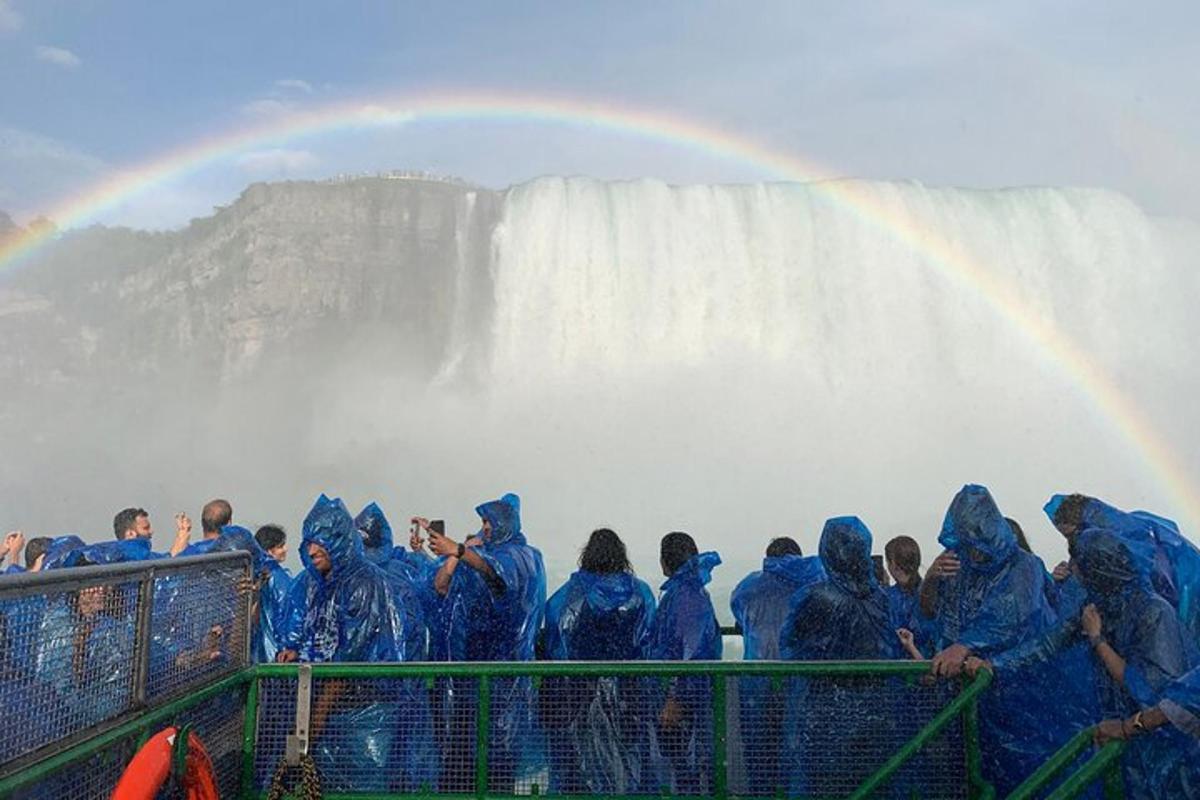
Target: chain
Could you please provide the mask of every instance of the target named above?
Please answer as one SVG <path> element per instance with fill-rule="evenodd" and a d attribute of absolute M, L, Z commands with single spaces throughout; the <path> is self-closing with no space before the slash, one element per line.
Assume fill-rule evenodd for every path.
<path fill-rule="evenodd" d="M 290 795 L 297 800 L 321 800 L 321 786 L 315 763 L 310 755 L 305 754 L 300 757 L 301 778 L 299 787 L 300 793 Z M 285 759 L 281 759 L 273 776 L 267 800 L 284 800 L 289 791 L 286 784 L 286 780 L 290 769 Z"/>

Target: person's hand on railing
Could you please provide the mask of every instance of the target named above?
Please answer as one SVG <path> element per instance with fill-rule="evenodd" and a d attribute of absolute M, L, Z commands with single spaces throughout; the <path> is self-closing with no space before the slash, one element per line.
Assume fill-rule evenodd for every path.
<path fill-rule="evenodd" d="M 1097 746 L 1101 746 L 1111 741 L 1125 741 L 1128 737 L 1126 730 L 1126 721 L 1121 719 L 1108 719 L 1102 721 L 1096 725 L 1093 731 L 1093 740 Z"/>
<path fill-rule="evenodd" d="M 295 663 L 298 659 L 298 655 L 297 651 L 290 649 L 279 650 L 276 656 L 276 663 Z"/>
<path fill-rule="evenodd" d="M 969 677 L 974 678 L 981 670 L 989 672 L 994 672 L 994 668 L 990 661 L 973 656 L 969 656 L 963 664 L 963 670 Z"/>
<path fill-rule="evenodd" d="M 931 663 L 932 672 L 939 677 L 953 678 L 961 674 L 965 661 L 970 655 L 970 649 L 964 645 L 956 643 L 945 648 L 934 656 Z"/>

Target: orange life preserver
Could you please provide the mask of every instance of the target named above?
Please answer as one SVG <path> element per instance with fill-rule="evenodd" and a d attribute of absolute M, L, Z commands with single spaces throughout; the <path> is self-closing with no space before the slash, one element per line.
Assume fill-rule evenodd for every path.
<path fill-rule="evenodd" d="M 178 730 L 173 726 L 167 728 L 151 737 L 128 764 L 111 796 L 111 800 L 152 800 L 166 783 L 171 771 L 175 741 Z M 219 800 L 214 771 L 211 760 L 198 736 L 189 730 L 183 784 L 186 800 Z"/>

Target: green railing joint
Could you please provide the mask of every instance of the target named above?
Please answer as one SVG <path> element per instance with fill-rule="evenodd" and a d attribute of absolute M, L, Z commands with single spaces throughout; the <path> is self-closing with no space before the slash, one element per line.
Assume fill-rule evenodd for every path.
<path fill-rule="evenodd" d="M 860 800 L 871 796 L 910 758 L 937 736 L 948 724 L 976 702 L 977 698 L 991 683 L 991 673 L 985 670 L 979 672 L 971 683 L 943 708 L 919 731 L 895 753 L 873 774 L 866 779 L 850 797 L 853 800 Z"/>

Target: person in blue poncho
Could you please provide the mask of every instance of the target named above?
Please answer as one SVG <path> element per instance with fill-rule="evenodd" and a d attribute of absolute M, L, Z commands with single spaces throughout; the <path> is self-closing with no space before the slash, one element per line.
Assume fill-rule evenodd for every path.
<path fill-rule="evenodd" d="M 884 589 L 889 601 L 892 624 L 897 631 L 905 648 L 915 658 L 923 658 L 935 645 L 936 634 L 933 621 L 925 618 L 920 612 L 918 606 L 922 582 L 921 567 L 921 552 L 918 543 L 909 536 L 897 536 L 887 542 L 884 550 L 886 567 L 894 582 Z"/>
<path fill-rule="evenodd" d="M 277 561 L 265 553 L 249 530 L 239 526 L 227 525 L 216 540 L 211 552 L 229 552 L 240 551 L 250 554 L 254 589 L 255 620 L 252 650 L 256 663 L 273 663 L 281 647 L 285 613 L 292 579 Z"/>
<path fill-rule="evenodd" d="M 639 794 L 647 759 L 648 731 L 641 682 L 635 679 L 599 678 L 562 678 L 544 680 L 540 694 L 541 720 L 549 738 L 551 792 L 558 794 Z M 623 543 L 614 531 L 604 528 L 593 531 L 579 558 L 579 569 L 546 602 L 544 642 L 548 660 L 607 661 L 639 660 L 644 656 L 656 602 L 648 584 L 635 577 Z"/>
<path fill-rule="evenodd" d="M 297 578 L 289 599 L 288 647 L 277 654 L 276 661 L 351 662 L 386 662 L 406 659 L 403 611 L 396 606 L 387 574 L 365 557 L 362 537 L 342 501 L 321 495 L 304 521 L 300 551 L 305 572 Z M 314 700 L 313 735 L 316 762 L 325 787 L 331 791 L 416 791 L 424 787 L 436 788 L 436 755 L 433 749 L 427 697 L 417 682 L 405 680 L 330 682 Z"/>
<path fill-rule="evenodd" d="M 287 551 L 287 535 L 285 530 L 277 524 L 267 524 L 259 527 L 255 533 L 255 539 L 264 552 L 282 565 L 286 561 Z"/>
<path fill-rule="evenodd" d="M 663 537 L 660 547 L 660 563 L 667 580 L 662 584 L 659 603 L 649 635 L 647 659 L 663 661 L 720 660 L 723 648 L 719 625 L 706 585 L 711 579 L 712 570 L 722 562 L 716 552 L 700 553 L 692 537 L 685 532 L 672 532 Z M 658 781 L 674 795 L 704 795 L 711 789 L 712 725 L 710 702 L 711 686 L 707 677 L 673 678 L 665 689 L 659 708 L 656 734 L 662 759 L 658 763 L 661 773 Z"/>
<path fill-rule="evenodd" d="M 201 516 L 201 524 L 202 540 L 192 543 L 176 555 L 183 556 L 201 555 L 213 552 L 218 540 L 224 529 L 232 523 L 233 513 L 231 504 L 223 499 L 214 499 L 203 506 Z M 187 516 L 181 514 L 182 520 L 187 520 Z M 190 521 L 186 522 L 190 530 Z"/>
<path fill-rule="evenodd" d="M 1197 665 L 1197 650 L 1185 636 L 1173 608 L 1152 590 L 1151 579 L 1155 551 L 1149 542 L 1136 543 L 1104 528 L 1090 528 L 1079 534 L 1072 544 L 1073 561 L 1091 601 L 1073 624 L 986 662 L 971 661 L 968 671 L 987 666 L 994 669 L 1000 682 L 1014 669 L 1035 660 L 1048 658 L 1075 640 L 1085 640 L 1090 647 L 1102 713 L 1109 717 L 1133 717 L 1127 734 L 1142 733 L 1138 714 L 1159 705 L 1169 684 Z M 1168 729 L 1135 738 L 1121 760 L 1127 796 L 1136 798 L 1189 797 L 1200 793 L 1200 745 L 1178 731 Z"/>
<path fill-rule="evenodd" d="M 139 507 L 130 507 L 122 510 L 115 515 L 113 523 L 115 541 L 122 542 L 144 540 L 149 553 L 153 532 L 148 512 Z M 175 556 L 187 548 L 191 530 L 191 521 L 184 513 L 176 514 L 176 531 L 173 543 L 168 555 Z M 163 559 L 166 555 L 151 552 L 150 557 Z"/>
<path fill-rule="evenodd" d="M 419 661 L 426 659 L 427 649 L 426 641 L 427 633 L 423 603 L 421 582 L 423 577 L 407 560 L 395 560 L 392 528 L 380 506 L 372 501 L 354 518 L 355 526 L 363 537 L 364 553 L 368 560 L 385 571 L 389 577 L 394 601 L 405 618 L 406 643 L 406 660 Z"/>
<path fill-rule="evenodd" d="M 731 611 L 743 637 L 743 658 L 747 660 L 778 660 L 780 656 L 780 636 L 789 608 L 788 599 L 799 589 L 826 577 L 819 557 L 804 557 L 798 543 L 790 537 L 779 537 L 771 541 L 767 547 L 762 569 L 751 573 L 738 584 L 731 596 Z M 780 696 L 782 687 L 768 677 L 744 677 L 737 680 L 740 732 L 746 779 L 750 795 L 773 795 L 781 783 L 782 702 Z"/>
<path fill-rule="evenodd" d="M 432 527 L 426 518 L 414 518 L 415 523 L 429 535 L 429 548 L 443 560 L 431 580 L 438 596 L 436 616 L 429 620 L 431 659 L 458 661 L 525 661 L 533 659 L 535 642 L 542 624 L 546 594 L 546 576 L 541 552 L 528 544 L 522 530 L 518 502 L 514 496 L 481 504 L 475 510 L 482 522 L 476 543 L 457 542 Z M 532 683 L 524 678 L 494 680 L 492 686 L 493 735 L 489 757 L 490 791 L 507 794 L 513 792 L 521 754 L 530 749 L 535 738 L 531 703 Z M 458 791 L 469 784 L 470 776 L 462 773 L 461 765 L 474 746 L 468 719 L 474 712 L 474 686 L 461 681 L 441 681 L 435 694 L 437 722 L 446 768 L 443 777 L 443 790 Z"/>
<path fill-rule="evenodd" d="M 935 675 L 957 677 L 968 657 L 989 658 L 1042 635 L 1056 623 L 1055 610 L 1045 592 L 1045 569 L 1039 558 L 1019 548 L 1012 530 L 985 487 L 968 484 L 956 495 L 947 511 L 939 541 L 948 551 L 938 559 L 949 560 L 954 567 L 938 579 L 935 616 L 941 642 L 949 643 L 934 656 L 932 666 Z M 1046 717 L 1048 707 L 1059 710 L 1060 694 L 1069 691 L 1068 680 L 1051 664 L 1032 667 L 990 688 L 981 701 L 981 745 L 984 773 L 1000 795 L 1007 794 L 1070 736 L 1070 724 L 1052 725 Z"/>
<path fill-rule="evenodd" d="M 878 583 L 871 554 L 873 536 L 859 517 L 830 518 L 825 524 L 819 541 L 819 555 L 827 578 L 804 587 L 792 596 L 780 639 L 780 653 L 787 660 L 861 660 L 896 659 L 902 655 L 887 596 Z M 845 754 L 889 726 L 891 711 L 876 687 L 855 687 L 846 681 L 810 681 L 790 679 L 784 723 L 790 795 L 826 794 L 848 778 L 855 783 L 877 766 L 866 763 L 846 763 Z M 838 725 L 831 728 L 827 719 L 814 710 L 838 708 Z"/>
<path fill-rule="evenodd" d="M 28 572 L 39 572 L 43 567 L 46 553 L 52 541 L 49 537 L 35 537 L 24 543 L 23 535 L 19 531 L 8 534 L 15 539 L 11 544 L 13 563 L 6 568 L 3 574 L 20 574 Z M 24 566 L 14 562 L 18 554 L 23 543 L 24 549 Z"/>
<path fill-rule="evenodd" d="M 1080 532 L 1093 527 L 1105 528 L 1125 539 L 1148 543 L 1154 548 L 1149 571 L 1151 584 L 1155 591 L 1172 605 L 1193 642 L 1200 643 L 1200 549 L 1180 533 L 1178 526 L 1172 521 L 1145 511 L 1126 512 L 1092 497 L 1080 494 L 1053 495 L 1045 506 L 1045 513 L 1068 541 Z M 1064 580 L 1070 572 L 1068 562 L 1056 567 L 1055 579 Z"/>

